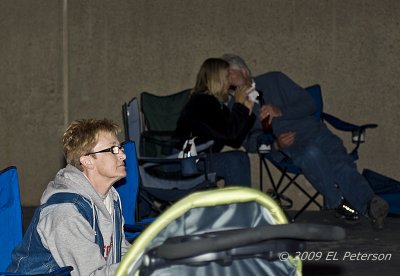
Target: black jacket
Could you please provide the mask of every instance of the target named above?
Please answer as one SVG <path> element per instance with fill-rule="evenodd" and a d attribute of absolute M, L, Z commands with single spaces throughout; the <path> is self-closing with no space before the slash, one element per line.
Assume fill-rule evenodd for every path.
<path fill-rule="evenodd" d="M 196 137 L 195 144 L 200 144 L 213 139 L 215 142 L 213 149 L 214 152 L 219 152 L 226 145 L 235 148 L 239 148 L 252 126 L 255 120 L 255 114 L 249 115 L 249 109 L 243 105 L 238 103 L 234 104 L 231 111 L 226 105 L 219 102 L 217 98 L 211 95 L 203 94 L 194 94 L 190 99 L 183 109 L 177 123 L 177 127 L 175 131 L 175 137 L 179 139 L 183 142 L 191 136 Z"/>

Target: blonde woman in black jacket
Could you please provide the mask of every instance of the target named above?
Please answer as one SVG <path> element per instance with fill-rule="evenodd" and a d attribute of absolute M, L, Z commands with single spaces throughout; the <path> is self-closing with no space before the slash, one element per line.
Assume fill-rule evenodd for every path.
<path fill-rule="evenodd" d="M 183 141 L 189 137 L 197 137 L 195 141 L 198 144 L 214 139 L 213 153 L 210 162 L 210 171 L 216 173 L 219 178 L 223 178 L 226 186 L 251 186 L 250 162 L 248 156 L 244 151 L 238 150 L 221 151 L 225 145 L 236 149 L 241 146 L 244 139 L 251 128 L 255 120 L 255 116 L 252 112 L 254 103 L 248 99 L 247 95 L 251 84 L 245 85 L 236 89 L 235 96 L 235 102 L 231 110 L 226 106 L 229 96 L 229 64 L 224 60 L 217 58 L 208 58 L 202 65 L 198 73 L 196 83 L 191 93 L 191 97 L 184 108 L 178 121 L 175 136 Z M 199 169 L 202 169 L 202 165 L 198 164 Z"/>

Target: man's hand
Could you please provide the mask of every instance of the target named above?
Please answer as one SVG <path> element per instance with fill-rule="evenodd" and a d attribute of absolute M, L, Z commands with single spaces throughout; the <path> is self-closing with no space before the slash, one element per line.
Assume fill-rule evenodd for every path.
<path fill-rule="evenodd" d="M 260 121 L 263 121 L 267 116 L 271 116 L 269 118 L 269 123 L 271 124 L 273 118 L 282 116 L 282 114 L 279 108 L 270 104 L 265 104 L 260 108 L 260 112 L 259 117 L 260 115 Z"/>
<path fill-rule="evenodd" d="M 283 149 L 290 146 L 294 143 L 296 134 L 295 132 L 286 132 L 281 134 L 280 134 L 275 142 L 276 142 L 275 147 L 277 150 Z"/>

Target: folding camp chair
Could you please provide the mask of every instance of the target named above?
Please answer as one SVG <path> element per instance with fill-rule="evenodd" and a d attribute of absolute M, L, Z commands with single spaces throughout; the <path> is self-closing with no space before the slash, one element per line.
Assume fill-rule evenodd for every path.
<path fill-rule="evenodd" d="M 139 166 L 136 151 L 135 142 L 129 140 L 122 143 L 126 157 L 125 164 L 127 176 L 114 184 L 114 186 L 119 194 L 121 202 L 123 215 L 125 223 L 124 228 L 126 239 L 131 242 L 151 223 L 153 222 L 154 218 L 139 219 L 139 215 L 137 211 L 137 202 L 139 190 Z"/>
<path fill-rule="evenodd" d="M 285 275 L 301 275 L 302 265 L 299 252 L 304 252 L 307 241 L 328 241 L 341 240 L 345 238 L 345 232 L 343 228 L 336 226 L 309 224 L 289 224 L 282 210 L 273 199 L 260 191 L 243 187 L 230 187 L 194 193 L 178 201 L 162 214 L 140 235 L 124 257 L 116 272 L 115 276 L 136 275 Z"/>
<path fill-rule="evenodd" d="M 297 187 L 307 198 L 305 203 L 295 214 L 292 219 L 294 221 L 303 211 L 307 209 L 310 204 L 314 204 L 321 209 L 324 207 L 318 202 L 317 197 L 320 195 L 318 191 L 309 192 L 305 189 L 296 181 L 299 176 L 302 175 L 302 170 L 293 164 L 292 160 L 288 157 L 278 162 L 273 159 L 270 153 L 271 152 L 259 151 L 260 173 L 260 188 L 262 191 L 263 175 L 263 168 L 265 168 L 270 182 L 272 186 L 272 194 L 281 205 L 283 207 L 288 209 L 292 207 L 293 201 L 284 193 L 292 186 Z M 312 97 L 316 106 L 316 111 L 314 114 L 316 120 L 321 120 L 328 123 L 336 129 L 338 130 L 352 133 L 352 140 L 355 145 L 351 152 L 349 153 L 354 161 L 358 160 L 358 149 L 361 143 L 365 142 L 365 130 L 369 128 L 377 128 L 376 124 L 355 125 L 341 120 L 333 116 L 323 112 L 323 102 L 321 93 L 321 89 L 319 85 L 314 85 L 306 88 L 306 90 Z M 273 176 L 268 164 L 271 163 L 280 173 L 280 178 L 276 181 Z M 271 134 L 262 134 L 262 138 L 260 139 L 272 144 L 274 139 Z M 262 75 L 255 78 L 258 88 L 258 84 L 262 84 Z M 261 89 L 262 91 L 262 85 L 260 85 Z"/>
<path fill-rule="evenodd" d="M 18 273 L 4 272 L 0 272 L 0 276 L 69 276 L 71 275 L 71 271 L 73 271 L 73 267 L 71 266 L 64 266 L 66 267 L 62 267 L 49 273 L 43 274 L 24 274 Z"/>
<path fill-rule="evenodd" d="M 122 107 L 122 112 L 125 134 L 125 140 L 130 140 L 135 141 L 136 151 L 139 157 L 164 157 L 173 155 L 177 141 L 172 138 L 172 136 L 182 109 L 188 100 L 191 91 L 187 89 L 177 93 L 166 96 L 159 96 L 144 92 L 141 95 L 141 99 L 142 111 L 140 111 L 138 99 L 134 97 L 128 103 L 124 103 Z M 198 152 L 202 152 L 211 148 L 213 141 L 196 146 Z"/>
<path fill-rule="evenodd" d="M 0 230 L 0 242 L 1 246 L 0 251 L 0 271 L 5 271 L 11 260 L 11 252 L 22 239 L 22 216 L 17 168 L 13 166 L 5 169 L 0 172 Z"/>
<path fill-rule="evenodd" d="M 203 172 L 195 172 L 191 175 L 183 175 L 181 169 L 182 159 L 178 159 L 178 152 L 165 156 L 160 155 L 156 157 L 152 156 L 150 157 L 143 154 L 143 152 L 150 152 L 141 146 L 149 136 L 149 132 L 143 135 L 141 121 L 141 115 L 137 98 L 133 98 L 129 103 L 125 103 L 122 108 L 126 139 L 134 141 L 138 158 L 140 180 L 138 206 L 139 204 L 139 217 L 148 216 L 149 208 L 156 213 L 160 213 L 173 202 L 178 200 L 189 193 L 201 189 L 206 189 L 215 186 L 216 177 L 215 173 L 208 172 L 206 155 L 200 154 L 194 159 L 202 159 L 204 166 Z M 211 142 L 196 147 L 199 152 L 212 146 L 212 140 Z M 151 141 L 158 140 L 155 145 L 163 147 L 165 144 L 170 152 L 172 144 L 157 143 L 160 140 L 154 139 Z M 165 132 L 162 130 L 156 133 Z M 179 116 L 175 116 L 176 121 Z M 162 104 L 157 107 L 161 108 Z"/>
<path fill-rule="evenodd" d="M 12 250 L 22 241 L 22 214 L 20 196 L 18 176 L 18 172 L 16 167 L 12 166 L 5 169 L 0 172 L 0 229 L 0 276 L 16 275 L 25 276 L 23 274 L 4 272 L 11 263 Z M 65 276 L 70 275 L 70 272 L 74 269 L 70 266 L 66 267 L 63 267 L 57 270 L 47 274 L 41 274 L 41 276 Z"/>
<path fill-rule="evenodd" d="M 187 89 L 180 92 L 164 96 L 155 95 L 148 92 L 142 92 L 140 96 L 140 106 L 143 117 L 143 126 L 141 150 L 142 156 L 153 157 L 167 156 L 173 153 L 176 145 L 176 140 L 174 143 L 172 136 L 182 109 L 189 99 L 190 93 L 190 89 Z"/>
<path fill-rule="evenodd" d="M 114 186 L 119 194 L 121 202 L 122 208 L 122 213 L 125 221 L 124 230 L 126 239 L 131 242 L 144 230 L 147 225 L 151 223 L 154 219 L 152 218 L 140 220 L 138 219 L 137 206 L 137 199 L 139 187 L 139 179 L 138 164 L 135 143 L 128 140 L 123 143 L 124 152 L 126 156 L 125 162 L 126 172 L 126 177 L 118 181 Z"/>

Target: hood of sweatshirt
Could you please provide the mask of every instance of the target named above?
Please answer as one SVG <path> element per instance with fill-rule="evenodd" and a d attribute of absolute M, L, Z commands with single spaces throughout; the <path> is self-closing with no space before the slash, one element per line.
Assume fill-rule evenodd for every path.
<path fill-rule="evenodd" d="M 105 206 L 102 198 L 96 191 L 92 185 L 82 171 L 71 165 L 67 165 L 66 167 L 58 171 L 56 175 L 54 180 L 50 181 L 47 187 L 43 193 L 40 201 L 40 205 L 46 203 L 49 198 L 54 194 L 63 192 L 80 194 L 92 202 L 92 203 L 100 213 L 100 215 L 110 219 L 110 215 Z M 113 200 L 117 200 L 118 195 L 115 189 L 112 186 L 109 193 L 111 193 Z"/>

